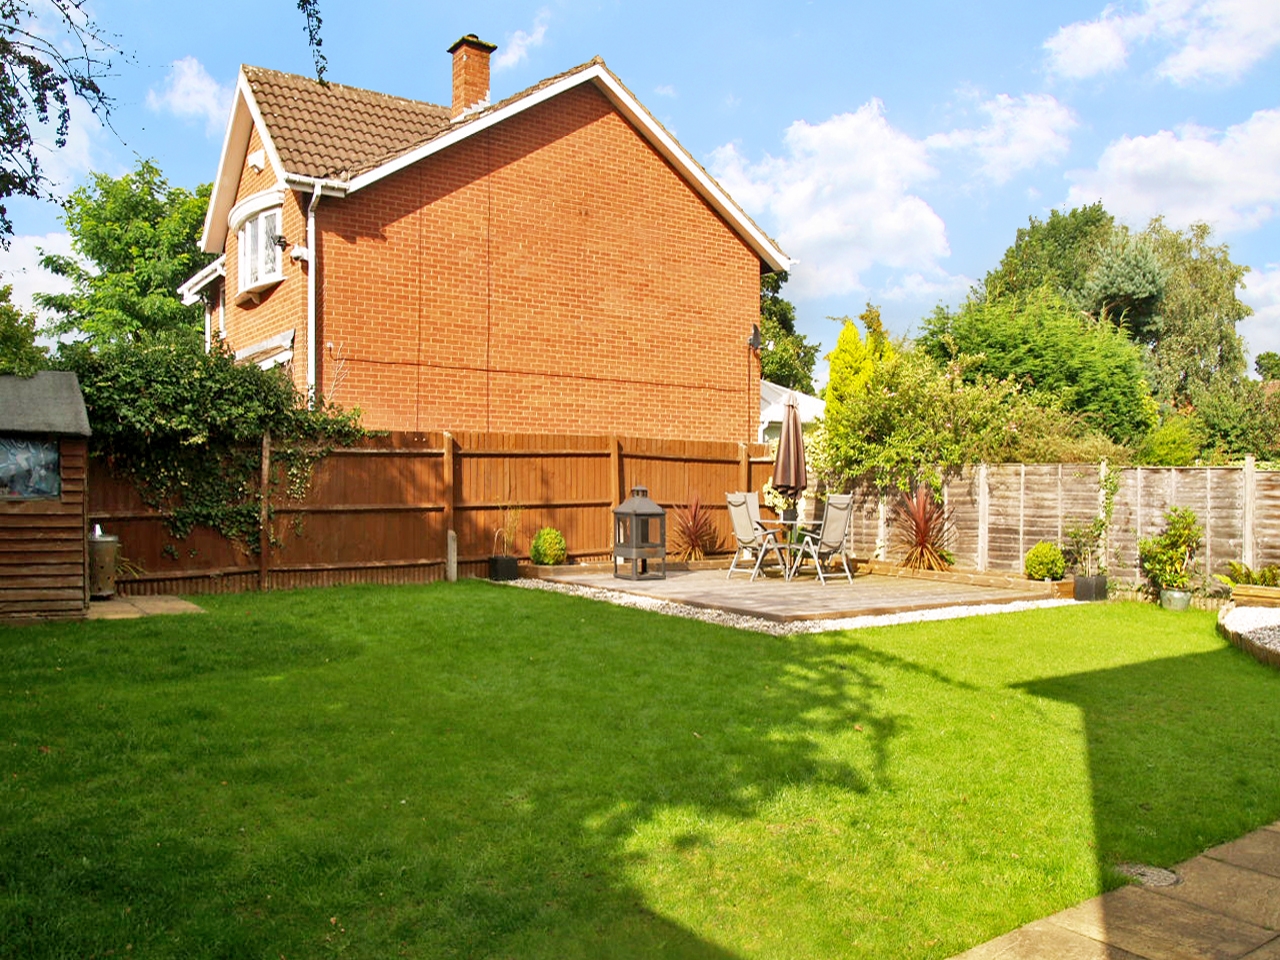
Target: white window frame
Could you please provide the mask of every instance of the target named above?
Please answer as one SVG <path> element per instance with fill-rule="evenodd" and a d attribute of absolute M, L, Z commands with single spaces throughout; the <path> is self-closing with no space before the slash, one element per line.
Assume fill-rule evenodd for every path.
<path fill-rule="evenodd" d="M 238 291 L 239 296 L 253 295 L 283 280 L 284 250 L 277 245 L 276 238 L 283 235 L 282 223 L 284 191 L 273 190 L 247 197 L 233 208 L 228 217 L 228 225 L 237 235 Z"/>

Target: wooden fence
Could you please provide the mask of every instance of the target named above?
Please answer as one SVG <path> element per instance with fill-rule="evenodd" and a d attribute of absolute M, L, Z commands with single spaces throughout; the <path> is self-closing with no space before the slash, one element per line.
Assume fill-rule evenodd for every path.
<path fill-rule="evenodd" d="M 767 445 L 609 437 L 468 433 L 395 433 L 333 452 L 316 466 L 305 499 L 290 502 L 266 482 L 258 553 L 238 547 L 210 529 L 198 528 L 182 541 L 169 536 L 164 515 L 146 506 L 131 483 L 113 476 L 100 461 L 93 461 L 90 484 L 90 521 L 119 536 L 127 570 L 117 579 L 121 591 L 130 594 L 223 592 L 356 582 L 419 582 L 443 578 L 450 530 L 455 533 L 460 576 L 484 575 L 504 508 L 521 509 L 518 552 L 527 557 L 531 535 L 545 525 L 563 532 L 573 559 L 608 559 L 612 550 L 612 509 L 637 485 L 647 486 L 651 497 L 666 508 L 684 505 L 697 492 L 714 511 L 724 544 L 729 539 L 725 491 L 760 488 L 773 467 Z M 272 472 L 270 447 L 263 445 L 263 476 Z"/>
<path fill-rule="evenodd" d="M 767 445 L 564 435 L 396 433 L 334 452 L 316 466 L 306 498 L 294 502 L 269 493 L 263 500 L 260 550 L 253 554 L 208 529 L 198 528 L 182 541 L 170 537 L 161 514 L 145 506 L 131 484 L 110 475 L 98 461 L 91 462 L 89 520 L 118 535 L 131 571 L 118 579 L 123 593 L 221 592 L 354 582 L 418 582 L 443 578 L 450 530 L 456 535 L 458 569 L 461 576 L 482 576 L 504 508 L 522 509 L 517 552 L 527 557 L 531 535 L 542 526 L 555 526 L 564 534 L 573 560 L 609 559 L 612 547 L 612 509 L 638 484 L 665 508 L 685 505 L 696 492 L 714 512 L 726 550 L 731 538 L 723 494 L 728 490 L 760 489 L 773 467 Z M 1252 566 L 1280 563 L 1280 472 L 1258 470 L 1251 461 L 1235 467 L 1123 468 L 1108 537 L 1109 571 L 1114 580 L 1137 580 L 1137 542 L 1160 531 L 1164 511 L 1171 506 L 1191 507 L 1205 528 L 1204 569 L 1220 573 L 1228 560 L 1242 560 Z M 954 551 L 960 568 L 1020 572 L 1025 552 L 1039 540 L 1062 542 L 1066 529 L 1099 515 L 1101 465 L 1075 464 L 975 466 L 948 480 L 943 493 L 955 519 Z M 867 485 L 857 487 L 851 544 L 857 557 L 893 558 L 891 501 Z M 264 472 L 271 472 L 270 450 L 264 450 Z"/>
<path fill-rule="evenodd" d="M 1122 468 L 1107 545 L 1111 578 L 1137 581 L 1137 542 L 1163 530 L 1163 513 L 1171 506 L 1192 508 L 1205 530 L 1201 569 L 1211 573 L 1225 571 L 1227 560 L 1241 560 L 1253 567 L 1280 563 L 1280 472 L 1258 470 L 1251 459 L 1239 467 Z M 945 484 L 944 497 L 956 520 L 953 547 L 959 568 L 1020 572 L 1024 555 L 1040 539 L 1061 543 L 1068 528 L 1088 523 L 1101 512 L 1100 464 L 981 465 L 965 470 Z M 893 502 L 866 485 L 858 488 L 853 533 L 854 552 L 861 556 L 893 556 L 891 524 Z"/>

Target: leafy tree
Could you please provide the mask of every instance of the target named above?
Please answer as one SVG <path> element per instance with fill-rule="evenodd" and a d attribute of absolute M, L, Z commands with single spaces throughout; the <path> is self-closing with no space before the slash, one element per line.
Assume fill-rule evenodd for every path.
<path fill-rule="evenodd" d="M 104 40 L 101 30 L 84 12 L 88 0 L 0 0 L 0 242 L 6 249 L 14 228 L 6 208 L 10 196 L 47 197 L 46 183 L 39 164 L 33 125 L 52 124 L 55 147 L 65 147 L 69 130 L 71 97 L 79 97 L 105 122 L 109 120 L 110 101 L 98 84 L 110 69 L 110 55 L 117 51 Z M 72 43 L 64 46 L 56 36 L 56 28 L 70 31 Z M 55 17 L 47 16 L 50 6 Z M 39 23 L 42 14 L 47 22 Z"/>
<path fill-rule="evenodd" d="M 1280 354 L 1270 351 L 1266 351 L 1258 355 L 1255 359 L 1255 371 L 1263 381 L 1280 380 Z"/>
<path fill-rule="evenodd" d="M 95 173 L 90 184 L 71 192 L 62 221 L 71 235 L 73 250 L 93 267 L 88 269 L 80 259 L 58 255 L 44 255 L 41 266 L 73 282 L 71 293 L 35 295 L 35 302 L 57 315 L 49 326 L 56 333 L 80 331 L 100 340 L 199 326 L 203 320 L 200 306 L 183 306 L 176 292 L 178 286 L 213 258 L 197 246 L 211 190 L 207 184 L 194 193 L 169 185 L 153 162 L 142 160 L 134 172 L 117 178 Z"/>
<path fill-rule="evenodd" d="M 0 289 L 0 374 L 14 374 L 25 377 L 30 376 L 46 366 L 48 362 L 46 351 L 35 343 L 36 331 L 36 318 L 34 314 L 23 312 L 11 302 L 12 285 L 2 285 Z"/>
<path fill-rule="evenodd" d="M 1155 423 L 1156 409 L 1146 382 L 1142 350 L 1110 324 L 1094 322 L 1047 287 L 1026 294 L 985 301 L 968 301 L 956 314 L 939 307 L 925 322 L 918 346 L 942 363 L 964 355 L 973 359 L 963 368 L 970 383 L 982 377 L 1011 381 L 1033 391 L 1052 394 L 1063 410 L 1079 416 L 1118 443 L 1131 443 L 1143 437 Z"/>
<path fill-rule="evenodd" d="M 1114 219 L 1099 202 L 1063 213 L 1053 209 L 1045 222 L 1030 216 L 1027 227 L 1018 230 L 1014 244 L 1006 250 L 999 267 L 987 274 L 983 285 L 985 298 L 994 299 L 1027 294 L 1047 286 L 1074 304 L 1083 305 L 1085 285 L 1114 229 Z"/>
<path fill-rule="evenodd" d="M 1125 228 L 1116 228 L 1098 253 L 1098 258 L 1082 289 L 1083 306 L 1094 317 L 1108 320 L 1125 331 L 1136 341 L 1150 345 L 1158 338 L 1157 316 L 1167 285 L 1167 273 L 1161 263 L 1152 240 L 1145 235 L 1133 236 Z"/>
<path fill-rule="evenodd" d="M 1253 311 L 1236 297 L 1249 267 L 1232 263 L 1227 244 L 1211 245 L 1212 229 L 1205 223 L 1196 223 L 1184 231 L 1169 229 L 1158 216 L 1145 231 L 1167 275 L 1166 288 L 1160 306 L 1153 354 L 1155 392 L 1160 398 L 1181 406 L 1192 401 L 1197 391 L 1216 388 L 1221 383 L 1229 387 L 1244 378 L 1247 368 L 1242 339 L 1236 331 L 1237 322 L 1251 315 Z"/>
<path fill-rule="evenodd" d="M 897 351 L 874 366 L 857 403 L 828 403 L 826 420 L 827 462 L 832 474 L 845 483 L 870 474 L 879 486 L 910 490 L 920 481 L 939 487 L 944 474 L 963 465 L 981 462 L 1093 462 L 1103 457 L 1115 462 L 1125 461 L 1124 451 L 1075 417 L 1053 405 L 1051 398 L 1042 402 L 1022 392 L 1015 383 L 985 377 L 971 378 L 966 367 L 973 358 L 960 358 L 941 365 L 921 349 Z"/>
<path fill-rule="evenodd" d="M 819 348 L 818 344 L 810 344 L 804 336 L 795 331 L 795 310 L 793 304 L 781 297 L 780 291 L 789 276 L 784 272 L 764 274 L 761 278 L 761 319 L 760 323 L 762 346 L 760 354 L 762 378 L 773 383 L 810 394 L 814 391 L 812 375 Z"/>
<path fill-rule="evenodd" d="M 1262 383 L 1248 379 L 1242 379 L 1233 383 L 1220 383 L 1213 389 L 1200 388 L 1193 395 L 1195 416 L 1201 427 L 1201 441 L 1200 459 L 1213 463 L 1237 462 L 1250 454 L 1269 461 L 1280 455 L 1280 397 L 1270 396 Z"/>
<path fill-rule="evenodd" d="M 868 302 L 859 319 L 867 333 L 865 342 L 858 331 L 857 326 L 849 317 L 831 318 L 842 324 L 835 349 L 828 355 L 829 367 L 829 379 L 825 395 L 828 406 L 855 403 L 866 390 L 872 373 L 877 365 L 892 357 L 897 351 L 884 328 L 879 309 Z"/>

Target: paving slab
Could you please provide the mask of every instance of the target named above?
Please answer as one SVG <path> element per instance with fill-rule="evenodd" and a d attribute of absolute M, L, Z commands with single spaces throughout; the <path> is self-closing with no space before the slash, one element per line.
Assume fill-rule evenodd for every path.
<path fill-rule="evenodd" d="M 1028 590 L 861 573 L 851 583 L 842 575 L 829 577 L 824 585 L 811 575 L 786 582 L 779 574 L 750 580 L 749 573 L 727 578 L 725 570 L 669 570 L 665 579 L 633 581 L 616 577 L 607 572 L 567 570 L 543 579 L 650 597 L 779 622 L 881 615 L 960 606 L 998 604 L 1043 599 L 1042 585 L 1032 584 Z"/>
<path fill-rule="evenodd" d="M 1039 960 L 1043 958 L 1130 960 L 1280 960 L 1280 825 L 1279 821 L 1178 865 L 1173 871 L 1181 882 L 1172 886 L 1128 886 L 1091 899 L 978 946 L 958 956 L 955 960 Z"/>
<path fill-rule="evenodd" d="M 1047 919 L 1034 922 L 957 956 L 954 960 L 1025 960 L 1029 958 L 1051 958 L 1055 960 L 1142 960 L 1142 958 L 1115 946 L 1067 929 Z"/>
<path fill-rule="evenodd" d="M 1201 906 L 1226 916 L 1274 930 L 1280 926 L 1280 878 L 1272 875 L 1205 856 L 1200 856 L 1179 866 L 1177 872 L 1182 882 L 1176 885 L 1151 889 L 1153 893 Z"/>
<path fill-rule="evenodd" d="M 1256 925 L 1225 916 L 1184 901 L 1177 901 L 1140 886 L 1127 886 L 1052 916 L 1051 922 L 1093 939 L 1119 947 L 1147 960 L 1238 960 L 1274 938 L 1276 933 Z"/>
<path fill-rule="evenodd" d="M 91 601 L 86 617 L 91 620 L 105 620 L 130 619 L 154 615 L 187 614 L 205 612 L 202 608 L 191 602 L 178 597 L 161 595 L 129 597 L 117 595 L 108 599 Z"/>
<path fill-rule="evenodd" d="M 1203 856 L 1273 876 L 1280 877 L 1280 829 L 1273 827 L 1256 831 L 1237 840 L 1209 849 Z"/>

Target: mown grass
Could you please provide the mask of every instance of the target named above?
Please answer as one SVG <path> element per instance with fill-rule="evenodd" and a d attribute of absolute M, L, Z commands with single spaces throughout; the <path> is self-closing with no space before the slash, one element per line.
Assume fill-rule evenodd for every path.
<path fill-rule="evenodd" d="M 1139 605 L 1095 605 L 828 635 L 778 639 L 555 595 L 474 582 L 417 588 L 352 588 L 202 599 L 207 615 L 0 630 L 0 957 L 695 957 L 944 957 L 1115 884 L 1107 865 L 1123 859 L 1168 865 L 1280 817 L 1280 676 L 1221 643 L 1209 614 L 1173 614 Z"/>

